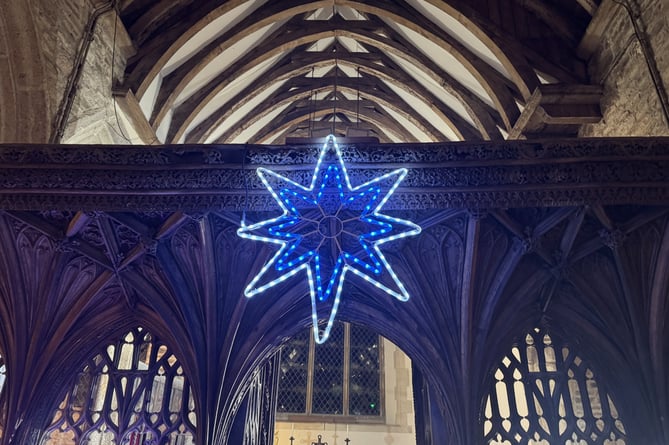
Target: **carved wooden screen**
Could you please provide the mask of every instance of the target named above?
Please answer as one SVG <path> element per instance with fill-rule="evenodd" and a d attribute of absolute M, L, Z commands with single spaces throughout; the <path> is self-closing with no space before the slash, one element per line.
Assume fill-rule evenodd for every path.
<path fill-rule="evenodd" d="M 89 445 L 192 445 L 196 422 L 193 401 L 189 383 L 177 358 L 156 338 L 141 328 L 137 328 L 127 334 L 117 343 L 108 345 L 107 349 L 88 361 L 58 408 L 43 441 L 44 445 L 84 444 Z"/>
<path fill-rule="evenodd" d="M 487 398 L 484 410 L 484 433 L 487 444 L 506 444 L 584 445 L 591 444 L 622 445 L 626 443 L 625 430 L 613 400 L 601 383 L 597 381 L 591 367 L 563 342 L 557 342 L 547 333 L 537 329 L 526 336 L 525 343 L 513 347 L 494 374 L 494 386 Z"/>

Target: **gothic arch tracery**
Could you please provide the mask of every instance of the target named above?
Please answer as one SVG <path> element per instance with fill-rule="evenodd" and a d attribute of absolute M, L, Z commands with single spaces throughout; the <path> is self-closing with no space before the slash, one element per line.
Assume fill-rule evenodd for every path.
<path fill-rule="evenodd" d="M 118 445 L 140 444 L 153 445 L 189 445 L 193 443 L 196 426 L 195 406 L 189 381 L 179 360 L 160 340 L 141 327 L 131 330 L 115 343 L 108 344 L 105 349 L 86 362 L 54 414 L 53 421 L 47 429 L 42 444 L 47 445 L 63 444 Z"/>
<path fill-rule="evenodd" d="M 481 417 L 485 442 L 492 445 L 526 444 L 537 445 L 559 444 L 574 445 L 602 444 L 609 445 L 625 445 L 627 438 L 624 425 L 612 396 L 605 384 L 595 372 L 590 364 L 579 356 L 575 350 L 554 334 L 549 334 L 547 330 L 536 328 L 527 334 L 524 339 L 513 346 L 493 374 L 489 393 L 486 397 Z"/>

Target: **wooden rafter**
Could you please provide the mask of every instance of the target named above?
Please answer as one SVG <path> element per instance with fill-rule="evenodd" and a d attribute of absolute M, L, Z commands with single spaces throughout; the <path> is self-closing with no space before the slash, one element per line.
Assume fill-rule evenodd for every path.
<path fill-rule="evenodd" d="M 245 32 L 238 35 L 230 36 L 229 41 L 223 42 L 217 46 L 208 45 L 163 79 L 160 88 L 149 122 L 155 127 L 159 125 L 167 113 L 190 82 L 209 64 L 219 55 L 233 44 L 238 42 L 239 38 L 249 35 Z M 271 42 L 277 39 L 287 40 L 292 29 L 289 22 L 267 36 L 264 42 Z M 236 63 L 223 72 L 234 72 L 240 65 Z M 257 58 L 254 64 L 260 64 L 271 56 Z M 301 18 L 295 18 L 291 21 L 294 25 L 301 22 Z M 280 51 L 274 50 L 271 55 L 280 54 Z M 247 70 L 256 65 L 246 65 Z M 259 56 L 255 50 L 255 57 Z M 252 28 L 257 31 L 256 27 Z"/>
<path fill-rule="evenodd" d="M 478 12 L 468 0 L 450 0 L 446 2 L 442 0 L 424 0 L 457 19 L 491 49 L 511 74 L 517 85 L 521 85 L 524 79 L 531 79 L 531 73 L 536 70 L 547 73 L 562 82 L 573 83 L 582 83 L 586 81 L 586 69 L 584 63 L 577 58 L 574 51 L 569 58 L 571 67 L 565 67 L 552 61 L 507 33 L 491 20 Z M 528 84 L 522 91 L 526 98 L 539 84 L 538 78 L 533 84 Z"/>
<path fill-rule="evenodd" d="M 316 101 L 313 104 L 290 110 L 276 117 L 269 123 L 248 142 L 253 143 L 264 143 L 272 134 L 277 133 L 299 122 L 307 120 L 310 116 L 318 118 L 333 112 L 333 101 Z M 337 101 L 337 112 L 348 114 L 350 116 L 355 116 L 359 113 L 360 117 L 382 128 L 386 128 L 394 133 L 398 139 L 410 142 L 416 142 L 416 138 L 407 130 L 400 125 L 394 118 L 383 111 L 375 107 L 376 103 L 368 101 L 363 101 L 360 105 L 355 101 Z"/>
<path fill-rule="evenodd" d="M 485 102 L 448 72 L 441 67 L 398 33 L 394 31 L 389 31 L 390 38 L 379 38 L 380 42 L 374 42 L 374 37 L 367 34 L 360 37 L 362 42 L 378 47 L 386 52 L 408 61 L 413 65 L 419 68 L 433 79 L 437 83 L 462 100 L 466 97 L 470 107 L 479 110 L 487 108 L 481 105 Z M 511 123 L 517 118 L 519 111 L 509 90 L 505 88 L 505 82 L 500 81 L 494 88 L 494 92 L 490 97 L 492 102 L 496 104 L 495 113 L 501 117 L 504 126 L 508 128 Z"/>
<path fill-rule="evenodd" d="M 465 139 L 475 139 L 502 138 L 490 114 L 495 110 L 470 93 L 467 97 L 462 97 L 464 109 L 471 110 L 470 117 L 478 124 L 478 128 L 473 128 L 470 123 L 445 104 L 432 92 L 414 79 L 390 59 L 379 51 L 351 53 L 340 47 L 337 51 L 338 64 L 354 69 L 360 69 L 361 73 L 395 86 L 420 99 L 426 104 L 458 134 Z M 300 52 L 295 50 L 272 67 L 272 76 L 261 76 L 222 105 L 200 124 L 188 133 L 186 141 L 195 143 L 204 142 L 214 129 L 218 127 L 244 105 L 277 82 L 283 82 L 292 77 L 296 82 L 313 68 L 333 63 L 331 52 L 327 49 L 321 52 Z M 445 85 L 445 89 L 450 89 L 450 85 Z"/>
<path fill-rule="evenodd" d="M 352 128 L 363 131 L 372 132 L 372 136 L 377 137 L 380 143 L 392 143 L 393 141 L 384 131 L 373 123 L 361 120 L 360 122 L 334 122 L 334 134 L 346 137 Z M 312 122 L 307 121 L 303 121 L 297 123 L 279 134 L 269 143 L 283 143 L 286 138 L 304 138 L 309 139 L 314 137 L 314 133 L 311 127 Z M 324 121 L 318 121 L 319 123 Z"/>
<path fill-rule="evenodd" d="M 505 78 L 488 64 L 458 41 L 408 5 L 404 4 L 402 8 L 393 7 L 391 2 L 380 2 L 376 1 L 366 2 L 364 6 L 359 6 L 363 11 L 382 14 L 377 19 L 390 19 L 407 27 L 417 33 L 436 43 L 446 50 L 462 64 L 465 68 L 481 85 L 498 107 L 502 115 L 508 115 L 507 120 L 511 122 L 513 117 L 518 111 L 510 91 L 515 90 L 516 86 Z M 420 54 L 421 50 L 415 46 L 391 27 L 386 25 L 385 31 L 390 39 L 400 42 L 407 48 Z"/>
<path fill-rule="evenodd" d="M 200 4 L 198 8 L 190 8 L 185 15 L 176 13 L 170 26 L 165 26 L 160 22 L 153 24 L 156 20 L 150 8 L 132 23 L 144 22 L 142 29 L 155 31 L 150 35 L 141 35 L 129 32 L 138 49 L 137 53 L 128 60 L 126 75 L 126 86 L 132 90 L 138 98 L 142 97 L 151 83 L 162 70 L 176 52 L 212 20 L 230 11 L 247 0 L 234 0 L 225 2 L 209 1 L 204 4 Z M 133 12 L 129 9 L 121 13 L 125 21 L 126 14 Z"/>
<path fill-rule="evenodd" d="M 175 110 L 175 117 L 168 133 L 168 141 L 178 140 L 183 134 L 196 115 L 226 86 L 249 70 L 269 59 L 304 44 L 315 42 L 324 38 L 331 37 L 340 26 L 337 20 L 322 28 L 298 26 L 293 23 L 293 27 L 285 25 L 266 38 L 262 43 L 251 50 L 218 75 L 209 83 L 197 91 Z M 168 101 L 163 104 L 162 111 L 157 116 L 164 116 L 167 110 L 172 104 Z M 175 87 L 179 80 L 175 78 L 174 83 L 165 85 L 161 89 Z M 155 127 L 160 124 L 160 119 L 156 118 L 151 124 Z"/>
<path fill-rule="evenodd" d="M 573 20 L 570 21 L 562 12 L 549 2 L 538 0 L 514 0 L 519 4 L 528 10 L 545 23 L 546 26 L 550 26 L 557 34 L 568 42 L 572 47 L 576 45 L 580 37 L 578 28 Z"/>
<path fill-rule="evenodd" d="M 594 16 L 594 15 L 597 10 L 599 6 L 597 2 L 594 0 L 577 0 L 577 1 L 585 11 L 592 16 Z"/>
<path fill-rule="evenodd" d="M 211 98 L 213 93 L 221 90 L 221 84 L 227 84 L 246 70 L 279 53 L 286 47 L 294 47 L 299 43 L 313 42 L 324 36 L 329 32 L 358 39 L 371 46 L 377 46 L 383 50 L 394 53 L 398 57 L 406 59 L 430 73 L 439 84 L 447 83 L 462 94 L 474 96 L 468 89 L 416 48 L 408 41 L 379 20 L 346 21 L 336 16 L 329 20 L 321 21 L 295 19 L 286 24 L 266 39 L 265 43 L 257 47 L 218 76 L 213 82 L 219 85 L 207 86 L 197 92 L 181 106 L 181 110 L 177 110 L 176 116 L 185 116 L 185 122 L 192 120 L 194 113 L 187 111 L 187 103 L 195 107 L 195 113 L 201 108 L 201 102 Z M 507 84 L 499 74 L 486 65 L 487 77 L 493 77 L 495 81 L 489 81 L 481 75 L 474 76 L 488 86 L 488 91 L 493 93 L 492 99 L 498 106 L 507 128 L 519 112 Z M 187 78 L 180 77 L 176 70 L 163 81 L 152 118 L 152 125 L 156 128 L 187 83 L 186 81 L 197 73 L 190 72 Z M 185 130 L 184 126 L 177 123 L 170 130 L 169 140 L 174 141 L 179 139 Z M 391 38 L 382 36 L 377 31 L 386 26 L 384 33 L 392 36 Z M 471 68 L 475 74 L 477 69 Z"/>
<path fill-rule="evenodd" d="M 390 51 L 401 57 L 408 58 L 420 67 L 429 62 L 432 69 L 439 69 L 438 73 L 433 74 L 437 80 L 442 81 L 447 74 L 422 54 L 409 54 L 418 52 L 378 35 L 363 21 L 346 22 L 346 29 L 343 29 L 342 20 L 331 20 L 314 24 L 310 27 L 300 26 L 285 26 L 271 36 L 262 44 L 256 47 L 217 76 L 208 84 L 196 92 L 176 109 L 168 134 L 168 141 L 176 141 L 180 139 L 194 118 L 221 90 L 244 72 L 270 58 L 294 47 L 335 35 L 340 35 L 360 40 L 372 46 L 377 45 L 386 51 Z M 154 121 L 154 127 L 159 125 L 159 121 Z M 169 82 L 163 88 L 171 88 Z"/>
<path fill-rule="evenodd" d="M 444 77 L 440 84 L 443 89 L 461 103 L 470 118 L 475 124 L 482 138 L 486 140 L 502 139 L 498 126 L 504 126 L 502 119 L 497 110 L 482 100 L 475 94 L 453 79 Z M 378 55 L 385 68 L 376 75 L 387 83 L 395 83 L 410 94 L 415 94 L 425 98 L 427 102 L 435 105 L 436 111 L 443 110 L 451 120 L 457 123 L 461 116 L 455 112 L 449 112 L 450 108 L 428 88 L 419 82 L 402 67 L 384 53 L 374 48 L 370 48 L 370 52 Z M 365 64 L 363 68 L 365 72 L 377 73 L 376 65 Z"/>
<path fill-rule="evenodd" d="M 300 34 L 299 27 L 323 30 L 322 36 L 338 34 L 364 41 L 372 49 L 377 48 L 381 53 L 394 52 L 395 56 L 404 57 L 418 53 L 410 42 L 395 43 L 398 34 L 388 25 L 398 23 L 436 42 L 461 62 L 485 89 L 502 117 L 507 131 L 513 125 L 518 111 L 514 101 L 527 97 L 538 82 L 535 72 L 526 61 L 531 61 L 539 71 L 545 72 L 561 80 L 573 81 L 575 77 L 570 70 L 551 63 L 496 27 L 494 23 L 479 14 L 463 1 L 445 2 L 429 1 L 458 19 L 484 42 L 497 56 L 511 76 L 511 82 L 456 39 L 409 4 L 375 0 L 363 2 L 344 0 L 338 3 L 354 9 L 364 14 L 365 20 L 345 20 L 335 13 L 329 20 L 303 20 L 308 12 L 330 6 L 331 1 L 296 1 L 280 0 L 266 5 L 243 18 L 239 22 L 207 44 L 163 80 L 151 119 L 152 127 L 157 129 L 169 110 L 174 110 L 174 119 L 168 131 L 168 141 L 175 142 L 183 138 L 192 121 L 207 102 L 235 77 L 227 77 L 222 74 L 175 109 L 175 102 L 193 78 L 219 54 L 239 41 L 271 23 L 287 22 L 271 39 L 279 42 L 272 48 L 261 42 L 268 56 L 274 56 L 296 45 L 295 40 L 285 38 L 281 41 L 281 34 L 304 39 L 307 33 Z M 139 45 L 138 54 L 129 65 L 126 84 L 140 99 L 148 86 L 187 39 L 216 17 L 231 11 L 240 1 L 222 3 L 213 0 L 197 8 L 176 5 L 166 6 L 167 2 L 162 2 L 144 11 L 141 16 L 133 20 L 130 33 Z M 445 76 L 443 70 L 435 76 L 446 90 L 450 88 L 455 91 L 485 139 L 500 137 L 496 125 L 491 125 L 480 104 L 471 105 L 462 99 L 468 95 L 475 95 L 452 78 Z M 268 58 L 256 57 L 244 66 L 238 64 L 225 71 L 230 75 L 242 76 L 246 70 Z M 190 13 L 185 20 L 179 20 L 169 15 L 179 15 L 180 9 L 199 9 Z M 546 13 L 553 13 L 533 0 L 515 0 L 534 4 Z M 302 41 L 306 44 L 318 40 L 314 35 Z M 161 26 L 172 22 L 162 31 Z M 530 10 L 533 5 L 524 5 Z"/>
<path fill-rule="evenodd" d="M 311 79 L 304 77 L 292 80 L 289 88 L 278 91 L 269 97 L 248 113 L 254 116 L 253 120 L 247 119 L 222 134 L 218 139 L 222 144 L 233 140 L 254 122 L 271 113 L 274 109 L 283 108 L 290 103 L 296 104 L 313 94 L 334 90 L 335 83 L 338 89 L 356 95 L 359 87 L 361 95 L 366 99 L 374 101 L 394 111 L 416 126 L 436 141 L 445 139 L 445 135 L 424 117 L 411 112 L 411 106 L 392 90 L 384 91 L 383 85 L 379 84 L 378 80 L 368 76 L 358 79 L 345 77 L 328 76 Z"/>

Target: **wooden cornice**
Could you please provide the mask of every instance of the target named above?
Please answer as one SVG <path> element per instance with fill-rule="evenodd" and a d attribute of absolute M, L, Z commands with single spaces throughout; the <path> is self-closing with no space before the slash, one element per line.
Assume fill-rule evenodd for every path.
<path fill-rule="evenodd" d="M 443 208 L 505 208 L 516 207 L 632 204 L 645 205 L 663 205 L 669 202 L 669 138 L 627 138 L 432 144 L 375 144 L 343 146 L 352 183 L 362 183 L 382 169 L 406 167 L 410 172 L 388 205 L 389 209 L 413 210 Z M 103 146 L 7 145 L 0 147 L 0 208 L 11 210 L 130 211 L 134 210 L 205 211 L 213 209 L 242 210 L 272 210 L 274 201 L 258 181 L 254 181 L 250 171 L 261 165 L 291 176 L 299 182 L 311 174 L 320 146 L 263 146 L 247 144 L 221 146 L 209 145 L 153 146 L 149 147 Z M 285 127 L 289 129 L 291 122 L 284 116 Z M 347 112 L 341 104 L 337 112 Z M 295 119 L 302 117 L 295 111 Z M 333 112 L 329 107 L 323 113 Z M 385 116 L 373 116 L 377 120 Z"/>

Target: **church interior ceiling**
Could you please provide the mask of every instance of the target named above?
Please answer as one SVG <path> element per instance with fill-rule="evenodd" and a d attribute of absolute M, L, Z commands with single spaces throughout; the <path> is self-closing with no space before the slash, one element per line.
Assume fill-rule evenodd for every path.
<path fill-rule="evenodd" d="M 144 116 L 162 143 L 282 143 L 288 138 L 321 137 L 331 133 L 341 136 L 374 137 L 383 142 L 419 142 L 510 139 L 575 134 L 580 124 L 599 121 L 600 87 L 589 84 L 581 43 L 600 1 L 594 0 L 492 1 L 431 1 L 423 0 L 357 1 L 336 0 L 320 1 L 252 1 L 190 0 L 168 1 L 125 0 L 120 5 L 121 19 L 137 51 L 127 64 L 124 82 L 118 88 L 120 96 L 132 91 Z"/>

